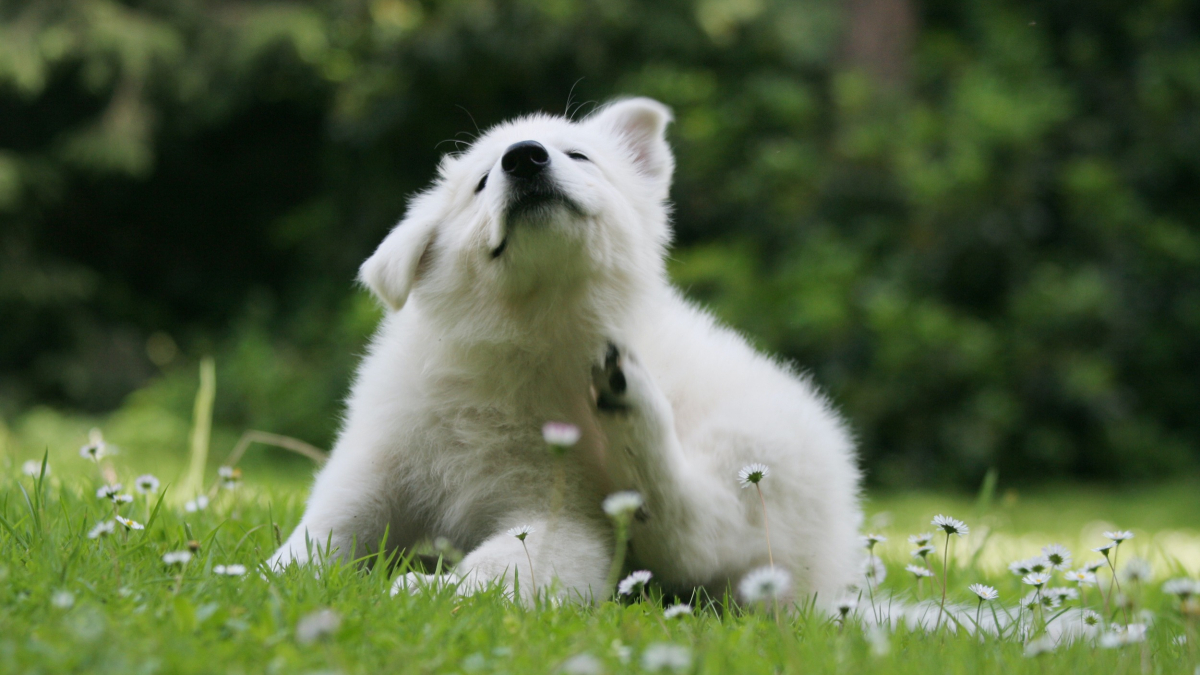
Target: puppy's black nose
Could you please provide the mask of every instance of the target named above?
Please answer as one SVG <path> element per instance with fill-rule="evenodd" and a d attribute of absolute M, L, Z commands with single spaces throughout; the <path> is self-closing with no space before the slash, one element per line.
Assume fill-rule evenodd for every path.
<path fill-rule="evenodd" d="M 536 175 L 549 165 L 550 157 L 545 147 L 536 141 L 522 141 L 509 146 L 502 158 L 501 165 L 505 173 L 515 178 L 526 179 Z"/>

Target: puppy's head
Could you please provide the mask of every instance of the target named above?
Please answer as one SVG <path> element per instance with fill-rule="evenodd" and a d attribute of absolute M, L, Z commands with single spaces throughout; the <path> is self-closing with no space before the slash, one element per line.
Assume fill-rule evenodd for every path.
<path fill-rule="evenodd" d="M 571 303 L 600 302 L 618 306 L 663 277 L 663 254 L 669 239 L 667 199 L 674 162 L 664 134 L 672 115 L 664 105 L 650 99 L 636 98 L 614 102 L 579 122 L 537 114 L 492 128 L 463 153 L 443 158 L 435 184 L 412 200 L 406 216 L 361 268 L 360 279 L 390 308 L 398 311 L 413 293 L 427 311 L 477 322 L 499 313 L 521 320 L 571 308 Z"/>

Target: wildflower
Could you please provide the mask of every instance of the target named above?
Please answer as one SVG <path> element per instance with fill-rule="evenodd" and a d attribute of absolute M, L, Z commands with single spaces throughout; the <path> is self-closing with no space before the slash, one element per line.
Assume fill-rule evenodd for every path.
<path fill-rule="evenodd" d="M 976 583 L 968 586 L 968 590 L 976 594 L 981 601 L 992 601 L 998 599 L 998 591 L 993 587 L 982 584 Z"/>
<path fill-rule="evenodd" d="M 919 558 L 923 560 L 927 558 L 927 556 L 935 552 L 935 547 L 930 545 L 923 545 L 912 551 L 912 557 Z"/>
<path fill-rule="evenodd" d="M 1149 562 L 1141 558 L 1134 557 L 1127 561 L 1121 570 L 1121 579 L 1126 582 L 1131 582 L 1136 583 L 1150 581 L 1153 575 L 1153 571 Z"/>
<path fill-rule="evenodd" d="M 1038 656 L 1045 653 L 1052 653 L 1058 644 L 1048 635 L 1043 636 L 1031 641 L 1026 644 L 1024 652 L 1025 657 L 1030 658 Z"/>
<path fill-rule="evenodd" d="M 618 589 L 619 594 L 624 595 L 632 595 L 642 590 L 652 577 L 652 573 L 648 571 L 643 570 L 633 572 L 620 582 Z"/>
<path fill-rule="evenodd" d="M 115 529 L 115 521 L 111 520 L 107 520 L 98 523 L 90 530 L 87 535 L 89 539 L 97 539 L 114 533 Z"/>
<path fill-rule="evenodd" d="M 229 576 L 241 576 L 246 573 L 246 569 L 244 565 L 238 564 L 232 564 L 228 565 L 215 565 L 212 570 L 214 574 Z"/>
<path fill-rule="evenodd" d="M 105 499 L 112 500 L 119 495 L 122 488 L 122 483 L 115 483 L 103 486 L 97 490 L 96 495 L 97 499 Z"/>
<path fill-rule="evenodd" d="M 96 462 L 109 454 L 107 445 L 102 440 L 94 440 L 84 445 L 80 449 L 80 456 L 85 459 L 89 459 Z"/>
<path fill-rule="evenodd" d="M 51 604 L 55 607 L 61 609 L 69 609 L 74 605 L 75 601 L 74 595 L 67 591 L 56 591 L 51 598 Z"/>
<path fill-rule="evenodd" d="M 1059 570 L 1067 569 L 1070 565 L 1072 561 L 1072 556 L 1069 550 L 1062 545 L 1057 543 L 1043 547 L 1042 551 L 1043 555 L 1053 568 Z"/>
<path fill-rule="evenodd" d="M 1055 597 L 1064 602 L 1078 599 L 1079 593 L 1077 589 L 1069 587 L 1055 587 L 1051 588 L 1048 588 L 1043 591 L 1044 594 Z"/>
<path fill-rule="evenodd" d="M 1024 596 L 1019 603 L 1022 608 L 1032 610 L 1040 605 L 1047 609 L 1055 609 L 1061 605 L 1061 599 L 1053 595 L 1044 594 L 1039 591 L 1033 591 Z"/>
<path fill-rule="evenodd" d="M 1195 595 L 1200 595 L 1200 581 L 1188 578 L 1177 578 L 1166 581 L 1162 586 L 1162 591 L 1166 594 L 1175 595 L 1181 600 L 1185 600 Z"/>
<path fill-rule="evenodd" d="M 862 539 L 864 547 L 870 552 L 876 544 L 882 543 L 887 541 L 887 537 L 879 534 L 866 534 Z"/>
<path fill-rule="evenodd" d="M 1022 582 L 1027 585 L 1030 585 L 1040 589 L 1043 586 L 1050 581 L 1051 577 L 1048 573 L 1040 572 L 1042 573 L 1032 573 L 1027 575 L 1022 578 Z"/>
<path fill-rule="evenodd" d="M 543 438 L 546 444 L 559 451 L 563 451 L 575 445 L 578 441 L 580 437 L 580 429 L 574 425 L 566 423 L 552 421 L 545 424 L 542 429 Z"/>
<path fill-rule="evenodd" d="M 514 527 L 507 530 L 507 534 L 514 537 L 523 542 L 524 542 L 527 536 L 535 531 L 534 527 L 527 525 L 523 525 L 521 526 Z"/>
<path fill-rule="evenodd" d="M 1068 571 L 1063 574 L 1064 579 L 1075 582 L 1080 585 L 1095 585 L 1097 580 L 1095 573 L 1083 568 L 1078 570 Z"/>
<path fill-rule="evenodd" d="M 1095 574 L 1099 569 L 1103 567 L 1107 564 L 1105 560 L 1097 560 L 1093 559 L 1086 564 L 1083 568 L 1086 571 Z"/>
<path fill-rule="evenodd" d="M 125 527 L 128 530 L 144 530 L 144 525 L 141 524 L 131 519 L 119 515 L 115 515 L 115 520 Z"/>
<path fill-rule="evenodd" d="M 650 672 L 656 672 L 664 670 L 670 670 L 676 672 L 683 672 L 689 670 L 692 665 L 692 653 L 687 646 L 662 643 L 655 643 L 647 647 L 642 656 L 641 664 L 643 669 Z"/>
<path fill-rule="evenodd" d="M 135 481 L 135 486 L 138 492 L 142 494 L 155 494 L 159 490 L 160 482 L 156 477 L 150 474 L 146 474 L 138 477 Z"/>
<path fill-rule="evenodd" d="M 1100 636 L 1098 643 L 1101 647 L 1111 649 L 1145 641 L 1147 629 L 1145 624 L 1134 623 L 1127 626 L 1112 625 L 1109 630 Z"/>
<path fill-rule="evenodd" d="M 1129 531 L 1119 531 L 1108 531 L 1103 533 L 1103 535 L 1111 540 L 1115 543 L 1118 544 L 1134 537 L 1133 533 Z"/>
<path fill-rule="evenodd" d="M 1009 564 L 1009 570 L 1018 576 L 1022 576 L 1033 573 L 1038 573 L 1049 572 L 1054 566 L 1051 560 L 1045 556 L 1035 556 L 1035 557 Z"/>
<path fill-rule="evenodd" d="M 684 603 L 677 603 L 665 609 L 663 614 L 665 618 L 669 619 L 691 614 L 693 610 L 690 604 Z"/>
<path fill-rule="evenodd" d="M 192 553 L 185 550 L 165 553 L 162 557 L 163 563 L 170 565 L 183 565 L 189 562 L 192 557 Z"/>
<path fill-rule="evenodd" d="M 969 527 L 963 522 L 954 518 L 942 515 L 938 515 L 932 520 L 931 524 L 936 527 L 940 528 L 948 535 L 956 535 L 960 537 L 964 537 L 969 534 Z"/>
<path fill-rule="evenodd" d="M 1089 627 L 1094 627 L 1100 625 L 1103 619 L 1100 614 L 1090 609 L 1083 609 L 1081 615 L 1082 623 Z"/>
<path fill-rule="evenodd" d="M 922 533 L 908 536 L 908 540 L 911 544 L 920 548 L 928 546 L 931 543 L 933 534 L 929 533 Z"/>
<path fill-rule="evenodd" d="M 603 509 L 606 514 L 612 518 L 622 518 L 631 516 L 644 505 L 644 501 L 641 495 L 635 491 L 622 491 L 608 495 L 603 503 Z"/>
<path fill-rule="evenodd" d="M 1100 553 L 1107 559 L 1109 556 L 1109 551 L 1113 549 L 1118 545 L 1114 541 L 1092 549 L 1092 551 Z"/>
<path fill-rule="evenodd" d="M 868 584 L 877 586 L 885 580 L 887 575 L 887 569 L 883 562 L 877 556 L 869 556 L 862 564 L 862 573 Z"/>
<path fill-rule="evenodd" d="M 914 575 L 915 578 L 919 580 L 923 578 L 933 577 L 934 573 L 926 567 L 918 565 L 909 564 L 904 568 L 909 572 Z"/>
<path fill-rule="evenodd" d="M 209 504 L 209 500 L 207 496 L 203 495 L 198 495 L 196 498 L 185 503 L 184 508 L 187 513 L 192 513 L 206 509 Z"/>
<path fill-rule="evenodd" d="M 590 654 L 585 652 L 572 656 L 562 663 L 558 670 L 565 675 L 602 675 L 605 671 L 603 665 L 600 660 Z"/>
<path fill-rule="evenodd" d="M 299 620 L 295 631 L 297 641 L 302 644 L 310 644 L 334 633 L 340 627 L 341 619 L 340 615 L 330 609 L 322 609 L 306 615 Z"/>
<path fill-rule="evenodd" d="M 738 477 L 742 485 L 743 489 L 756 485 L 762 480 L 770 475 L 770 469 L 766 465 L 759 463 L 753 463 L 743 467 L 739 472 Z"/>
<path fill-rule="evenodd" d="M 857 602 L 852 598 L 845 598 L 838 601 L 833 606 L 843 620 L 856 608 Z"/>
<path fill-rule="evenodd" d="M 127 494 L 119 494 L 112 497 L 112 502 L 117 505 L 126 504 L 130 503 L 134 500 L 132 496 Z"/>
<path fill-rule="evenodd" d="M 222 480 L 222 485 L 225 489 L 232 490 L 237 488 L 242 478 L 242 473 L 241 468 L 225 466 L 221 466 L 218 470 L 218 477 Z"/>
<path fill-rule="evenodd" d="M 751 571 L 744 576 L 739 584 L 739 592 L 747 601 L 752 603 L 776 601 L 785 598 L 791 586 L 791 579 L 789 574 L 782 569 L 770 567 L 763 567 Z"/>
<path fill-rule="evenodd" d="M 27 476 L 37 478 L 42 475 L 42 462 L 35 460 L 28 460 L 23 463 L 22 468 L 22 473 Z M 45 466 L 45 475 L 49 476 L 51 472 L 48 462 Z"/>

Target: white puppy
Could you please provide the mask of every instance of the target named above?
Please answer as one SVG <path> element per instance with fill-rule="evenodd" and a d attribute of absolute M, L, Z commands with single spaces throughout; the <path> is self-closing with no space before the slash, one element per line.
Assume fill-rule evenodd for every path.
<path fill-rule="evenodd" d="M 631 560 L 671 588 L 707 587 L 718 594 L 748 571 L 768 563 L 763 510 L 757 491 L 742 488 L 737 474 L 744 465 L 760 461 L 771 469 L 763 487 L 774 561 L 792 573 L 798 591 L 829 600 L 859 578 L 859 479 L 852 442 L 835 412 L 806 379 L 750 348 L 743 338 L 688 302 L 669 284 L 664 267 L 673 158 L 664 136 L 671 112 L 651 99 L 627 99 L 610 104 L 580 122 L 538 114 L 492 128 L 464 153 L 443 158 L 435 185 L 412 200 L 406 216 L 361 268 L 361 279 L 390 308 L 358 372 L 343 429 L 327 466 L 319 473 L 301 523 L 270 561 L 278 567 L 332 543 L 333 554 L 346 558 L 374 551 L 387 530 L 389 548 L 410 548 L 420 540 L 443 536 L 467 552 L 456 573 L 477 583 L 497 580 L 530 591 L 530 581 L 584 598 L 602 597 L 615 542 L 600 502 L 614 490 L 637 490 L 646 503 L 631 531 Z M 566 493 L 555 498 L 556 458 L 546 451 L 540 432 L 546 421 L 567 421 L 582 429 L 582 439 L 565 457 Z M 520 542 L 505 531 L 521 524 L 535 528 L 527 541 L 533 570 Z"/>

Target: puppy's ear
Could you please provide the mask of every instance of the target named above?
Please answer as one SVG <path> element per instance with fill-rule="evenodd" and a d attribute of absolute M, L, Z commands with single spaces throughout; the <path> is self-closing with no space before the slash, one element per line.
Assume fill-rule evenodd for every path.
<path fill-rule="evenodd" d="M 605 106 L 586 119 L 586 124 L 597 126 L 614 135 L 629 149 L 639 170 L 648 177 L 668 186 L 674 167 L 674 159 L 665 138 L 666 127 L 674 119 L 671 110 L 657 101 L 647 98 L 630 98 L 616 101 Z"/>
<path fill-rule="evenodd" d="M 438 218 L 415 203 L 410 209 L 410 214 L 386 236 L 373 255 L 364 262 L 359 271 L 359 280 L 393 311 L 398 311 L 403 307 L 417 276 L 422 258 L 434 237 Z"/>

